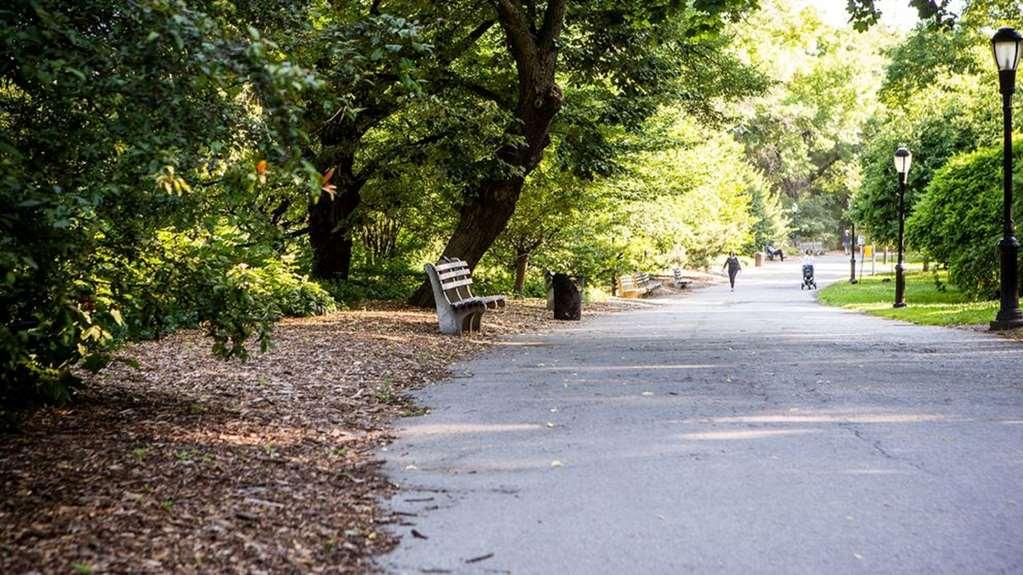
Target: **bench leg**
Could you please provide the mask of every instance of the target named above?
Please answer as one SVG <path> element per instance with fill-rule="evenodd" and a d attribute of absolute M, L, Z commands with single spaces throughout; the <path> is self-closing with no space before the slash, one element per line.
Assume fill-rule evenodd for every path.
<path fill-rule="evenodd" d="M 481 310 L 471 315 L 471 331 L 476 332 L 481 332 L 481 319 L 484 312 Z"/>

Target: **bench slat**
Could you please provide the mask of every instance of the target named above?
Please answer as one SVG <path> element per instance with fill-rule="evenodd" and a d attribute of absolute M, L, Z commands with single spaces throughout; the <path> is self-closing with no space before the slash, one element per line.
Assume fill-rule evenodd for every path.
<path fill-rule="evenodd" d="M 456 309 L 463 309 L 469 307 L 480 307 L 484 308 L 487 307 L 486 302 L 478 298 L 467 298 L 469 299 L 460 300 L 455 302 L 451 302 L 451 306 Z"/>
<path fill-rule="evenodd" d="M 466 278 L 466 279 L 448 282 L 441 281 L 442 287 L 445 291 L 455 289 L 459 287 L 470 285 L 472 284 L 471 278 Z"/>
<path fill-rule="evenodd" d="M 456 277 L 469 276 L 470 274 L 469 270 L 465 268 L 452 271 L 437 274 L 439 278 L 443 281 Z"/>
<path fill-rule="evenodd" d="M 450 262 L 445 263 L 441 263 L 434 266 L 436 271 L 440 272 L 449 270 L 454 268 L 463 267 L 467 267 L 466 262 L 459 260 L 455 260 Z"/>

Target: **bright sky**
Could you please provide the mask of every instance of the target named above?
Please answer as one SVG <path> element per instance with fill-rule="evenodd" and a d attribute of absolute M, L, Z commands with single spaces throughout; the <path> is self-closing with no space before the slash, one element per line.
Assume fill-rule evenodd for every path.
<path fill-rule="evenodd" d="M 876 4 L 882 12 L 882 22 L 891 27 L 903 31 L 911 28 L 918 20 L 916 10 L 909 6 L 909 0 L 877 0 Z M 792 4 L 798 7 L 813 6 L 825 22 L 836 27 L 846 26 L 849 18 L 846 9 L 847 0 L 792 0 Z M 962 4 L 962 0 L 956 0 L 951 3 L 952 12 L 958 14 Z"/>

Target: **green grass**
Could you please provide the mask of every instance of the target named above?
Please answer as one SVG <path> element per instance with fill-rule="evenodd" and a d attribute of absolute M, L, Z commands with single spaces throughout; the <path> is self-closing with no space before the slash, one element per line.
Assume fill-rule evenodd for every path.
<path fill-rule="evenodd" d="M 863 277 L 859 284 L 852 285 L 845 281 L 832 284 L 819 293 L 818 299 L 821 303 L 855 310 L 878 316 L 902 320 L 925 325 L 967 325 L 988 324 L 994 317 L 998 308 L 998 301 L 973 301 L 947 283 L 947 276 L 943 271 L 939 275 L 944 290 L 939 289 L 935 282 L 933 272 L 911 272 L 906 274 L 906 295 L 907 308 L 893 309 L 895 284 L 894 277 L 889 274 Z"/>

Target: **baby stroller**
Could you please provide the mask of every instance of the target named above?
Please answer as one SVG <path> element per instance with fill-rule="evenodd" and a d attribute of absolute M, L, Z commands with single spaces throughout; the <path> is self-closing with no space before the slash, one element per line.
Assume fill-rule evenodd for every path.
<path fill-rule="evenodd" d="M 803 280 L 801 286 L 801 290 L 808 290 L 812 289 L 816 291 L 817 287 L 814 276 L 814 265 L 808 263 L 802 265 L 802 276 Z"/>

